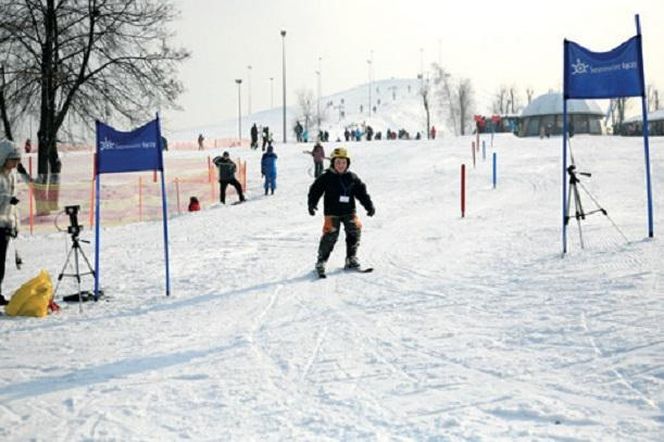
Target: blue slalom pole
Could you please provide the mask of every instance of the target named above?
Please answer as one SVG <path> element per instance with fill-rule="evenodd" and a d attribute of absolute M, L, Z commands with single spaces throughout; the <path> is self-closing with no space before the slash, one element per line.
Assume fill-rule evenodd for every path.
<path fill-rule="evenodd" d="M 492 156 L 493 162 L 492 166 L 493 174 L 493 186 L 494 190 L 496 188 L 497 180 L 497 156 L 496 152 L 493 152 Z"/>
<path fill-rule="evenodd" d="M 169 259 L 168 228 L 167 198 L 166 196 L 163 160 L 163 148 L 161 145 L 161 132 L 159 116 L 158 113 L 156 117 L 157 121 L 157 139 L 158 137 L 157 146 L 159 150 L 159 154 L 161 173 L 162 210 L 164 243 L 165 265 L 166 292 L 166 296 L 170 296 L 170 278 Z"/>
<path fill-rule="evenodd" d="M 98 300 L 100 293 L 99 289 L 100 275 L 99 265 L 100 257 L 100 175 L 96 173 L 95 194 L 95 276 L 94 274 L 95 282 L 94 295 L 95 301 Z"/>

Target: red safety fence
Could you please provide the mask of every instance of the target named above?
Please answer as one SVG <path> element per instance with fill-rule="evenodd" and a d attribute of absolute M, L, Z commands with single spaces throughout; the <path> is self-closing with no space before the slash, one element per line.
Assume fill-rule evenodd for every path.
<path fill-rule="evenodd" d="M 87 158 L 78 158 L 75 167 L 68 156 L 63 156 L 64 170 L 59 183 L 43 184 L 19 182 L 18 191 L 21 231 L 25 233 L 48 232 L 67 228 L 68 219 L 62 215 L 65 206 L 80 205 L 79 222 L 87 228 L 94 227 L 95 182 L 92 173 L 92 153 L 75 153 Z M 162 216 L 161 178 L 157 172 L 137 172 L 131 173 L 101 175 L 100 215 L 102 225 L 114 225 L 145 221 L 160 220 Z M 165 176 L 165 185 L 169 217 L 188 211 L 189 197 L 196 196 L 202 209 L 219 202 L 219 187 L 216 168 L 208 157 L 199 159 L 179 158 L 166 159 Z M 246 192 L 247 186 L 247 162 L 237 159 L 237 177 Z M 29 171 L 32 167 L 32 157 L 28 155 Z M 226 192 L 236 192 L 231 186 Z M 89 168 L 81 166 L 89 163 Z"/>
<path fill-rule="evenodd" d="M 205 139 L 203 143 L 203 149 L 200 149 L 197 141 L 168 141 L 167 150 L 176 150 L 180 151 L 193 150 L 201 150 L 221 148 L 246 147 L 250 147 L 250 141 L 247 139 L 227 138 L 221 138 Z M 58 143 L 58 152 L 94 152 L 94 145 L 89 144 L 75 143 L 68 144 L 62 143 L 63 144 Z M 37 152 L 39 146 L 34 145 L 31 152 Z"/>

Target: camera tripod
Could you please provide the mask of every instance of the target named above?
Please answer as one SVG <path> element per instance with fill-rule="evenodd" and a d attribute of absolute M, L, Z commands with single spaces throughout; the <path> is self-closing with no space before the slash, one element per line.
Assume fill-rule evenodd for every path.
<path fill-rule="evenodd" d="M 82 303 L 83 301 L 81 287 L 81 276 L 90 274 L 94 277 L 95 273 L 88 259 L 80 246 L 80 241 L 88 243 L 88 241 L 80 240 L 78 236 L 78 231 L 73 231 L 71 235 L 72 244 L 67 254 L 67 256 L 61 272 L 58 276 L 58 281 L 55 289 L 53 293 L 54 299 L 63 277 L 75 277 L 77 284 L 78 292 L 77 292 L 79 304 L 79 309 L 82 309 Z M 74 267 L 75 273 L 65 273 L 65 269 L 66 269 L 73 254 L 74 258 Z M 79 254 L 87 266 L 89 272 L 80 273 Z"/>
<path fill-rule="evenodd" d="M 583 235 L 581 225 L 581 221 L 591 214 L 600 213 L 606 216 L 614 227 L 627 242 L 630 242 L 627 238 L 615 223 L 609 216 L 606 210 L 601 206 L 597 200 L 587 189 L 580 180 L 578 176 L 591 177 L 591 173 L 585 172 L 578 172 L 575 165 L 572 164 L 566 169 L 569 176 L 569 186 L 567 198 L 567 209 L 565 217 L 565 226 L 569 223 L 570 217 L 570 211 L 572 203 L 572 196 L 574 199 L 575 213 L 574 217 L 577 221 L 579 230 L 580 244 L 581 248 L 584 249 Z M 588 212 L 584 212 L 579 190 L 579 186 L 591 200 L 595 204 L 596 208 Z"/>

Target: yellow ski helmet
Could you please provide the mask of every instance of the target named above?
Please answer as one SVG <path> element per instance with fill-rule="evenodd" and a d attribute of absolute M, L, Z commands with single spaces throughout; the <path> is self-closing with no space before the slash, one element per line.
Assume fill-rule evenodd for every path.
<path fill-rule="evenodd" d="M 333 151 L 330 157 L 331 164 L 333 165 L 336 158 L 340 158 L 348 160 L 347 161 L 348 166 L 350 166 L 350 158 L 348 154 L 347 149 L 344 147 L 338 147 L 333 150 Z"/>

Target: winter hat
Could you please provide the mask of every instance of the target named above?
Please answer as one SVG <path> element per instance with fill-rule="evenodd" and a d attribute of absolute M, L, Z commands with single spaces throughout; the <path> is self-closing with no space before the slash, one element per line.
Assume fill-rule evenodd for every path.
<path fill-rule="evenodd" d="M 334 163 L 335 158 L 340 158 L 347 159 L 347 163 L 349 167 L 350 165 L 350 158 L 346 149 L 347 148 L 341 147 L 339 147 L 334 149 L 330 158 L 332 166 Z"/>
<path fill-rule="evenodd" d="M 272 153 L 274 149 L 275 148 L 271 145 L 273 144 L 271 144 L 267 146 L 267 151 L 268 153 Z"/>
<path fill-rule="evenodd" d="M 0 142 L 0 166 L 4 165 L 8 159 L 21 159 L 21 155 L 19 150 L 17 149 L 15 144 L 11 141 L 3 138 Z"/>
<path fill-rule="evenodd" d="M 224 157 L 229 157 L 229 153 L 228 151 L 224 151 L 222 155 Z"/>

